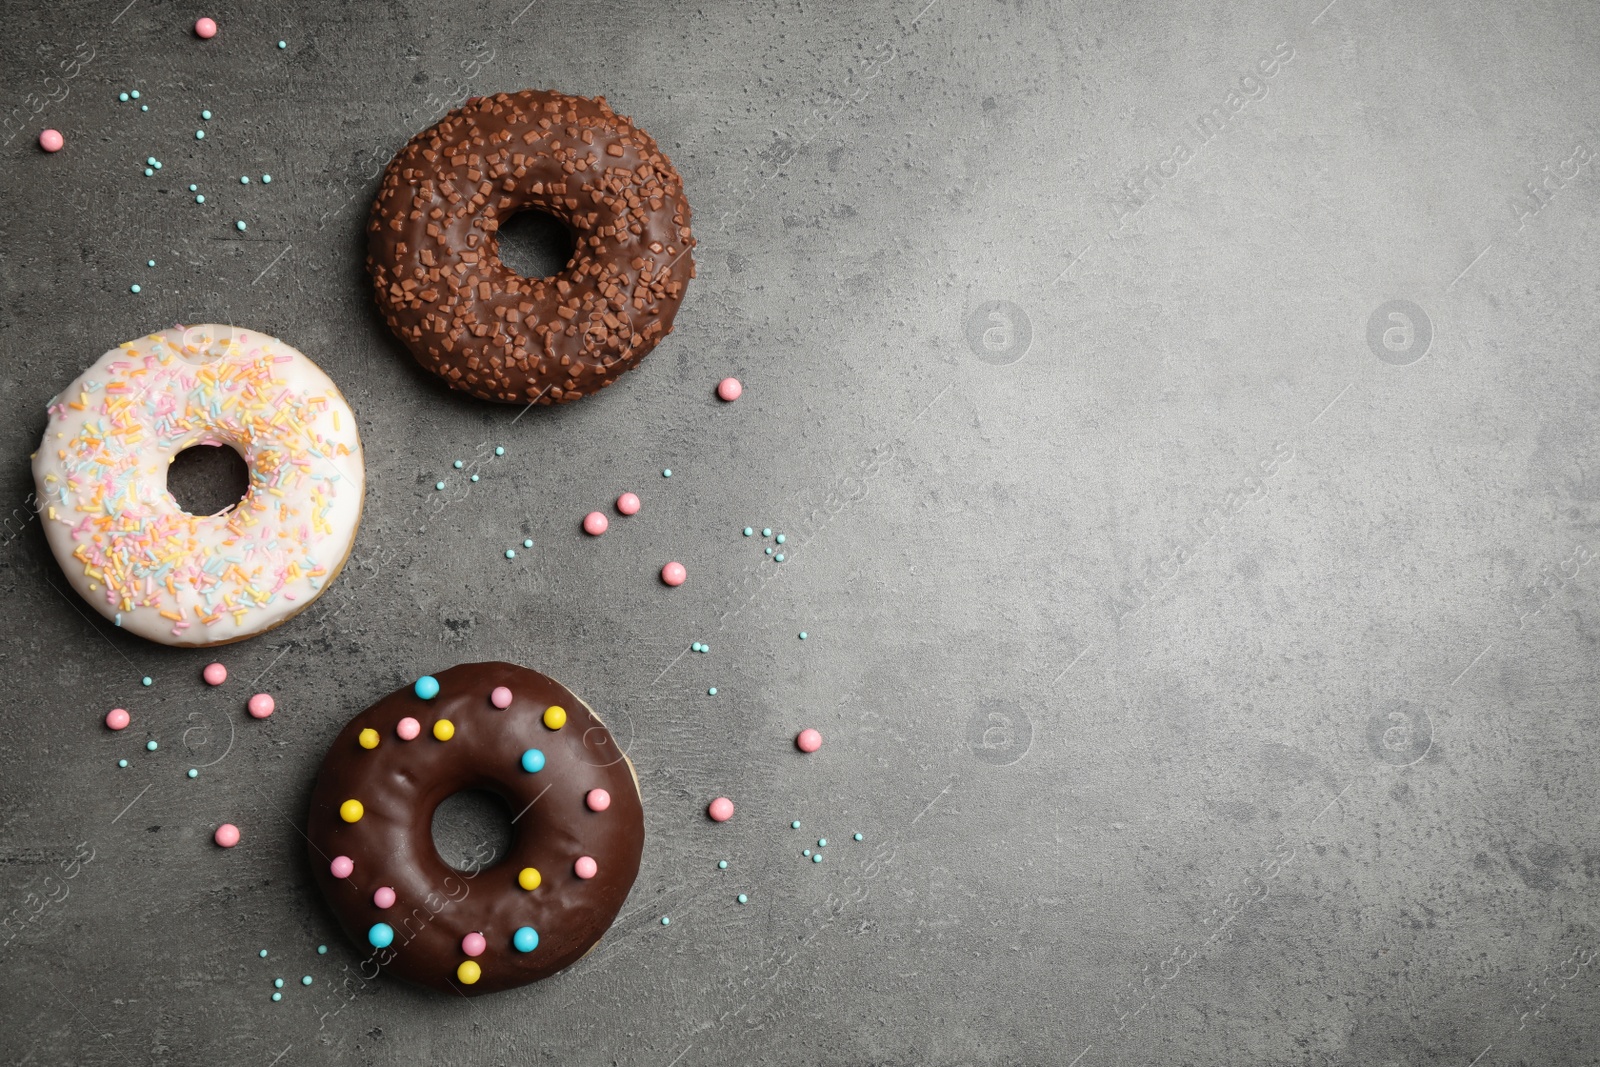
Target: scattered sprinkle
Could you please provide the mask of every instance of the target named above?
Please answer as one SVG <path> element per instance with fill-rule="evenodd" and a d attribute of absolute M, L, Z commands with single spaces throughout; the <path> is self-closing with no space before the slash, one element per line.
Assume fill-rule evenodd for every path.
<path fill-rule="evenodd" d="M 745 527 L 743 530 L 743 536 L 749 537 L 753 535 L 753 528 L 749 527 Z"/>
<path fill-rule="evenodd" d="M 769 528 L 763 528 L 762 533 L 763 538 L 767 538 L 772 536 L 773 531 Z"/>
<path fill-rule="evenodd" d="M 154 268 L 156 265 L 156 261 L 152 259 L 147 261 L 147 267 Z"/>
<path fill-rule="evenodd" d="M 808 857 L 812 855 L 811 849 L 807 848 L 802 851 L 802 856 Z"/>
<path fill-rule="evenodd" d="M 204 120 L 210 120 L 212 117 L 212 112 L 208 109 L 204 109 L 201 113 L 201 118 Z"/>
<path fill-rule="evenodd" d="M 194 29 L 195 34 L 202 39 L 209 39 L 215 36 L 218 30 L 217 22 L 208 17 L 202 17 L 195 22 Z"/>
<path fill-rule="evenodd" d="M 287 42 L 281 39 L 277 44 L 277 46 L 280 50 L 288 48 Z"/>
<path fill-rule="evenodd" d="M 269 174 L 262 174 L 261 180 L 263 184 L 270 184 L 272 180 L 272 176 Z"/>
<path fill-rule="evenodd" d="M 786 535 L 780 533 L 776 535 L 775 540 L 777 544 L 784 544 L 786 540 Z"/>
<path fill-rule="evenodd" d="M 134 294 L 138 294 L 142 291 L 140 286 L 138 284 L 134 284 L 130 286 L 130 292 Z"/>
<path fill-rule="evenodd" d="M 266 958 L 268 955 L 268 950 L 263 948 L 259 952 L 260 958 Z"/>
<path fill-rule="evenodd" d="M 140 91 L 134 89 L 130 94 L 133 99 L 139 99 L 141 95 Z"/>
<path fill-rule="evenodd" d="M 140 110 L 143 112 L 148 112 L 149 108 L 148 105 L 141 105 Z"/>
<path fill-rule="evenodd" d="M 708 806 L 709 817 L 716 822 L 726 822 L 733 816 L 735 809 L 733 802 L 728 797 L 716 797 Z"/>
<path fill-rule="evenodd" d="M 227 669 L 221 662 L 214 662 L 207 665 L 202 672 L 202 678 L 209 685 L 214 686 L 222 684 L 227 679 Z"/>
<path fill-rule="evenodd" d="M 727 869 L 729 863 L 725 860 L 721 860 L 718 864 L 718 869 Z"/>
<path fill-rule="evenodd" d="M 799 640 L 807 640 L 808 635 L 806 631 L 801 631 L 798 635 Z"/>
<path fill-rule="evenodd" d="M 739 893 L 736 899 L 739 904 L 746 904 L 748 901 L 748 896 L 743 893 Z"/>
<path fill-rule="evenodd" d="M 149 740 L 146 745 L 146 749 L 149 751 L 156 751 L 158 748 L 158 742 L 155 740 Z"/>
<path fill-rule="evenodd" d="M 123 92 L 119 94 L 119 101 L 123 102 L 127 102 L 130 98 L 128 92 Z"/>
<path fill-rule="evenodd" d="M 801 822 L 797 820 L 790 823 L 792 829 L 801 829 Z"/>
<path fill-rule="evenodd" d="M 195 197 L 195 202 L 198 204 L 205 204 L 205 196 L 202 194 Z"/>
<path fill-rule="evenodd" d="M 476 483 L 480 480 L 480 476 L 475 473 L 470 476 L 470 482 Z"/>
<path fill-rule="evenodd" d="M 236 228 L 240 231 L 246 230 L 247 226 L 246 222 L 243 220 L 237 220 L 236 223 Z"/>
<path fill-rule="evenodd" d="M 281 992 L 274 992 L 271 998 L 274 1002 L 278 1002 L 282 1000 L 282 996 Z"/>
<path fill-rule="evenodd" d="M 774 556 L 775 562 L 781 563 L 785 561 L 785 556 L 783 553 L 779 553 Z"/>
<path fill-rule="evenodd" d="M 670 917 L 664 916 L 661 919 L 661 925 L 665 926 L 670 925 Z"/>
<path fill-rule="evenodd" d="M 501 446 L 497 446 L 494 451 L 496 456 L 503 456 L 505 452 L 504 448 Z"/>
<path fill-rule="evenodd" d="M 582 521 L 582 528 L 587 535 L 597 537 L 605 533 L 609 526 L 609 520 L 602 512 L 593 511 L 585 515 Z"/>
<path fill-rule="evenodd" d="M 716 696 L 718 691 L 716 687 L 711 687 L 707 689 L 708 695 Z"/>
<path fill-rule="evenodd" d="M 280 977 L 275 979 L 274 980 L 273 984 L 275 988 L 282 988 L 284 984 L 284 980 Z"/>
<path fill-rule="evenodd" d="M 327 946 L 324 944 L 317 946 L 317 952 L 319 955 L 323 955 L 327 954 L 328 950 Z"/>
<path fill-rule="evenodd" d="M 144 175 L 148 177 L 153 176 L 155 172 L 152 168 L 146 167 L 144 170 Z"/>
<path fill-rule="evenodd" d="M 248 185 L 250 180 L 248 175 L 240 176 L 240 184 Z"/>
<path fill-rule="evenodd" d="M 463 469 L 464 465 L 463 461 L 458 459 L 453 462 L 453 467 L 458 470 Z"/>
<path fill-rule="evenodd" d="M 236 825 L 229 823 L 224 823 L 213 833 L 214 841 L 221 848 L 232 848 L 239 843 L 241 836 L 239 829 Z M 266 956 L 266 950 L 261 951 L 262 958 Z"/>
<path fill-rule="evenodd" d="M 687 574 L 686 569 L 680 562 L 672 561 L 663 566 L 660 573 L 661 580 L 669 586 L 681 586 L 686 580 Z"/>
<path fill-rule="evenodd" d="M 197 184 L 192 184 L 192 183 L 188 186 L 189 192 L 197 192 L 198 188 Z"/>
<path fill-rule="evenodd" d="M 523 547 L 526 549 L 530 549 L 533 547 L 533 543 L 531 539 L 525 539 L 523 542 Z"/>
<path fill-rule="evenodd" d="M 196 130 L 195 135 L 196 140 L 203 140 L 205 136 L 204 130 Z"/>
<path fill-rule="evenodd" d="M 765 549 L 765 554 L 770 556 L 774 554 L 774 549 L 770 546 Z"/>
<path fill-rule="evenodd" d="M 664 469 L 662 473 L 663 473 L 663 477 L 670 478 L 672 475 L 672 471 L 669 469 Z"/>
<path fill-rule="evenodd" d="M 727 377 L 719 382 L 716 391 L 719 398 L 725 402 L 732 402 L 738 399 L 742 394 L 742 385 L 738 379 L 733 377 Z"/>
<path fill-rule="evenodd" d="M 813 753 L 820 749 L 822 742 L 822 737 L 819 731 L 813 728 L 806 728 L 798 734 L 795 743 L 802 752 Z"/>
<path fill-rule="evenodd" d="M 513 559 L 516 557 L 516 553 L 514 549 L 506 549 L 505 552 L 505 558 L 509 559 Z"/>
<path fill-rule="evenodd" d="M 828 843 L 826 838 L 822 838 L 818 840 L 818 848 L 826 847 Z"/>
<path fill-rule="evenodd" d="M 863 835 L 858 832 L 853 835 L 853 840 L 859 842 L 863 840 Z"/>
<path fill-rule="evenodd" d="M 306 975 L 301 978 L 302 985 L 309 986 L 313 984 L 313 977 L 310 975 Z"/>
<path fill-rule="evenodd" d="M 822 855 L 820 852 L 815 854 L 811 857 L 813 863 L 818 863 L 822 862 Z"/>
<path fill-rule="evenodd" d="M 119 759 L 118 764 L 119 768 L 124 768 L 128 767 L 128 761 L 125 759 Z"/>
<path fill-rule="evenodd" d="M 198 769 L 194 768 L 190 768 L 187 772 L 187 778 L 194 779 L 198 777 Z"/>
<path fill-rule="evenodd" d="M 441 491 L 445 489 L 445 482 L 441 481 L 435 483 L 435 488 L 437 491 Z"/>
<path fill-rule="evenodd" d="M 142 685 L 148 687 L 153 685 L 153 680 L 150 676 L 146 676 L 142 678 Z"/>

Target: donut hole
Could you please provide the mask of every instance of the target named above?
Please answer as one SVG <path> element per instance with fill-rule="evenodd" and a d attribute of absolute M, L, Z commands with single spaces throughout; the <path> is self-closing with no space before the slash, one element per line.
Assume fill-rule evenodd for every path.
<path fill-rule="evenodd" d="M 484 789 L 469 789 L 452 794 L 436 807 L 431 820 L 431 834 L 435 849 L 442 860 L 453 869 L 466 873 L 474 873 L 497 863 L 509 853 L 513 835 L 513 815 L 507 802 L 497 793 Z"/>
<path fill-rule="evenodd" d="M 498 253 L 503 264 L 518 275 L 528 278 L 550 278 L 566 269 L 576 253 L 576 236 L 567 224 L 554 216 L 530 209 L 518 213 L 500 223 L 497 233 Z"/>
<path fill-rule="evenodd" d="M 250 483 L 249 468 L 243 456 L 234 448 L 225 444 L 201 443 L 178 452 L 172 459 L 167 471 L 166 489 L 181 510 L 193 516 L 212 516 L 232 511 L 248 493 Z"/>

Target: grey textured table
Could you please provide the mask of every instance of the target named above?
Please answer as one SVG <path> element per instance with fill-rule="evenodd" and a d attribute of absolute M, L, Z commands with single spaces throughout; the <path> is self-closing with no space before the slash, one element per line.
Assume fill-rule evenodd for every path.
<path fill-rule="evenodd" d="M 6 680 L 0 714 L 0 1057 L 10 1064 L 711 1064 L 728 1063 L 1348 1065 L 1598 1063 L 1596 698 L 1597 470 L 1595 10 L 1580 4 L 1216 3 L 590 3 L 173 5 L 7 5 L 0 233 Z M 543 985 L 467 1002 L 363 977 L 310 881 L 299 826 L 323 748 L 349 715 L 427 670 L 489 657 L 514 659 L 562 678 L 608 718 L 638 765 L 649 826 L 642 873 L 619 922 L 592 956 Z M 276 333 L 320 361 L 357 410 L 370 465 L 366 515 L 350 568 L 315 607 L 280 630 L 215 654 L 158 647 L 117 632 L 69 594 L 26 504 L 46 400 L 104 350 L 152 329 L 208 320 Z M 683 173 L 696 216 L 698 274 L 667 343 L 600 397 L 526 414 L 452 395 L 412 364 L 369 308 L 360 226 L 380 168 L 400 143 L 468 95 L 531 86 L 602 95 L 653 133 Z M 626 488 L 645 509 L 593 541 L 577 523 Z M 491 816 L 462 806 L 438 828 L 446 850 L 493 830 Z M 743 526 L 786 532 L 787 561 L 775 564 Z M 266 723 L 242 713 L 257 688 L 280 706 Z M 808 758 L 790 740 L 806 724 L 828 739 Z M 702 814 L 719 793 L 739 804 L 725 826 Z M 691 574 L 675 591 L 653 577 L 672 558 Z M 244 829 L 231 852 L 209 841 L 221 821 Z M 214 691 L 198 675 L 216 657 L 233 675 Z M 731 373 L 747 391 L 729 406 L 711 392 Z M 66 133 L 59 155 L 33 145 L 45 125 Z M 99 724 L 113 705 L 134 712 L 122 735 Z M 223 26 L 209 43 L 187 29 L 203 13 Z"/>

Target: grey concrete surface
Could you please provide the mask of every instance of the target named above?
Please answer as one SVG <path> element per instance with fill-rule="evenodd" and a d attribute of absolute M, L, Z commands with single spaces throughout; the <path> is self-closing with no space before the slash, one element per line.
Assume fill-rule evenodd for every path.
<path fill-rule="evenodd" d="M 1599 17 L 1591 4 L 1289 0 L 1224 3 L 867 2 L 215 4 L 6 4 L 0 252 L 4 689 L 0 701 L 0 1060 L 22 1064 L 622 1064 L 1499 1065 L 1600 1063 L 1596 654 L 1600 498 L 1595 257 Z M 607 717 L 637 763 L 649 822 L 643 871 L 620 921 L 592 956 L 544 985 L 469 1002 L 366 979 L 312 887 L 298 827 L 323 749 L 345 718 L 416 675 L 460 661 L 505 657 L 559 676 Z M 29 464 L 49 397 L 109 346 L 171 323 L 210 320 L 272 331 L 320 361 L 357 410 L 370 462 L 367 513 L 350 568 L 313 609 L 280 630 L 220 652 L 233 677 L 217 691 L 199 682 L 210 653 L 161 648 L 116 632 L 71 597 L 28 512 Z M 453 396 L 412 365 L 368 306 L 360 225 L 380 167 L 403 141 L 467 95 L 532 86 L 603 95 L 653 133 L 681 169 L 696 216 L 699 270 L 670 339 L 604 396 L 527 414 Z M 626 488 L 645 508 L 595 542 L 576 527 Z M 783 565 L 739 534 L 746 524 L 788 534 Z M 652 576 L 668 558 L 687 564 L 689 584 L 669 591 Z M 281 708 L 264 724 L 242 714 L 257 688 Z M 726 826 L 702 816 L 718 793 L 739 804 Z M 808 724 L 827 736 L 811 758 L 789 743 Z M 244 829 L 231 853 L 208 839 L 222 820 Z M 55 157 L 31 144 L 46 124 L 68 138 Z M 733 406 L 711 396 L 727 373 L 747 386 Z M 99 725 L 113 705 L 135 714 L 121 736 Z M 222 23 L 210 43 L 186 32 L 199 13 Z M 826 835 L 823 864 L 799 855 Z"/>

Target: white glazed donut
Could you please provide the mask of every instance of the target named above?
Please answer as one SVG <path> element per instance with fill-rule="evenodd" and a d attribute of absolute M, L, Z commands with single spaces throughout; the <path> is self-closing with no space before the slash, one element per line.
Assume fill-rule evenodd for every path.
<path fill-rule="evenodd" d="M 274 337 L 229 326 L 201 325 L 157 332 L 109 351 L 49 404 L 46 433 L 32 461 L 40 511 L 49 545 L 77 593 L 118 626 L 165 645 L 204 646 L 242 640 L 276 626 L 308 606 L 337 575 L 352 547 L 362 510 L 364 466 L 355 418 L 336 386 L 311 359 Z M 177 453 L 195 444 L 232 445 L 250 468 L 250 489 L 240 503 L 216 515 L 196 516 L 182 511 L 166 488 L 168 466 Z"/>

